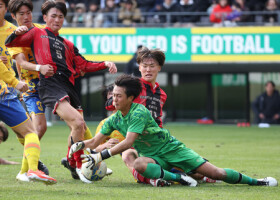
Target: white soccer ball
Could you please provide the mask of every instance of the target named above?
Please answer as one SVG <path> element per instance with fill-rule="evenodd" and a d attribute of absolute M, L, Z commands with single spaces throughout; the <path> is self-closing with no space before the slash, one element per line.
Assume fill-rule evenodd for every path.
<path fill-rule="evenodd" d="M 99 163 L 91 169 L 90 167 L 86 167 L 87 163 L 83 163 L 82 165 L 81 172 L 85 177 L 86 178 L 91 181 L 96 181 L 100 180 L 106 175 L 107 167 L 106 163 L 102 161 L 102 162 Z"/>

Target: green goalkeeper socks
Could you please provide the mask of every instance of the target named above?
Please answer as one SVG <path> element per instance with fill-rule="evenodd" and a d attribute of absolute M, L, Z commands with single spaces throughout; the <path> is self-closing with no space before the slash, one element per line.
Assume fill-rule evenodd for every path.
<path fill-rule="evenodd" d="M 240 173 L 234 170 L 230 169 L 224 169 L 226 172 L 227 176 L 224 181 L 227 183 L 234 184 L 238 183 L 241 184 L 257 185 L 257 179 L 255 179 Z"/>
<path fill-rule="evenodd" d="M 150 163 L 149 162 L 145 171 L 142 175 L 147 178 L 154 179 L 162 178 L 163 179 L 169 181 L 169 180 L 176 181 L 180 180 L 181 176 L 178 174 L 173 173 L 165 170 L 161 168 L 161 166 L 157 164 Z"/>

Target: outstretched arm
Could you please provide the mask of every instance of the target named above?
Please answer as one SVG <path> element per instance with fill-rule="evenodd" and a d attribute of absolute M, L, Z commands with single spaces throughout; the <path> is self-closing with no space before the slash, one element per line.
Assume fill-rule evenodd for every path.
<path fill-rule="evenodd" d="M 79 52 L 79 50 L 74 46 L 73 45 L 74 51 L 74 62 L 76 66 L 76 71 L 79 75 L 80 74 L 83 72 L 87 73 L 88 72 L 94 72 L 102 70 L 108 68 L 110 73 L 114 73 L 113 74 L 117 72 L 117 68 L 115 64 L 112 62 L 107 61 L 101 62 L 95 62 L 86 60 Z"/>
<path fill-rule="evenodd" d="M 37 29 L 35 28 L 37 27 L 31 27 L 33 28 L 29 29 L 25 26 L 20 26 L 10 35 L 6 38 L 5 45 L 8 47 L 30 47 L 34 39 L 35 33 Z"/>

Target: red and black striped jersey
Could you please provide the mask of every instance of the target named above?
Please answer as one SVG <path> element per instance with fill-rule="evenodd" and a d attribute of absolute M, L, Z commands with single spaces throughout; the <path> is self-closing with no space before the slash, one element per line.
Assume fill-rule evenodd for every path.
<path fill-rule="evenodd" d="M 31 47 L 33 54 L 35 58 L 35 62 L 42 65 L 49 64 L 54 68 L 55 72 L 64 75 L 74 86 L 74 77 L 82 71 L 85 72 L 93 72 L 101 70 L 106 68 L 105 63 L 103 62 L 95 62 L 87 61 L 79 52 L 72 42 L 52 32 L 50 28 L 47 27 L 43 29 L 40 29 L 36 27 L 31 27 L 29 31 L 22 35 L 18 36 L 13 33 L 6 40 L 5 45 L 8 47 Z M 44 76 L 40 73 L 40 78 L 49 78 Z"/>
<path fill-rule="evenodd" d="M 142 78 L 141 77 L 142 89 L 142 90 L 140 94 L 134 101 L 134 103 L 138 103 L 142 104 L 150 111 L 152 116 L 160 127 L 162 127 L 162 109 L 166 101 L 167 97 L 166 93 L 162 90 L 157 82 L 156 81 L 154 89 L 151 83 L 146 81 Z"/>

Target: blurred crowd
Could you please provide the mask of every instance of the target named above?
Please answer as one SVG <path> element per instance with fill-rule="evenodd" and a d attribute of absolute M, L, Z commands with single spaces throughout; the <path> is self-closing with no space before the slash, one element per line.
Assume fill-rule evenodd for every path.
<path fill-rule="evenodd" d="M 194 24 L 206 22 L 211 23 L 215 26 L 233 26 L 256 22 L 262 22 L 271 25 L 278 23 L 279 2 L 280 0 L 78 0 L 61 0 L 66 3 L 68 10 L 68 16 L 65 22 L 65 26 L 74 27 L 109 27 L 116 26 L 131 27 L 143 25 L 144 26 L 193 26 Z M 258 13 L 251 11 L 263 11 Z"/>

